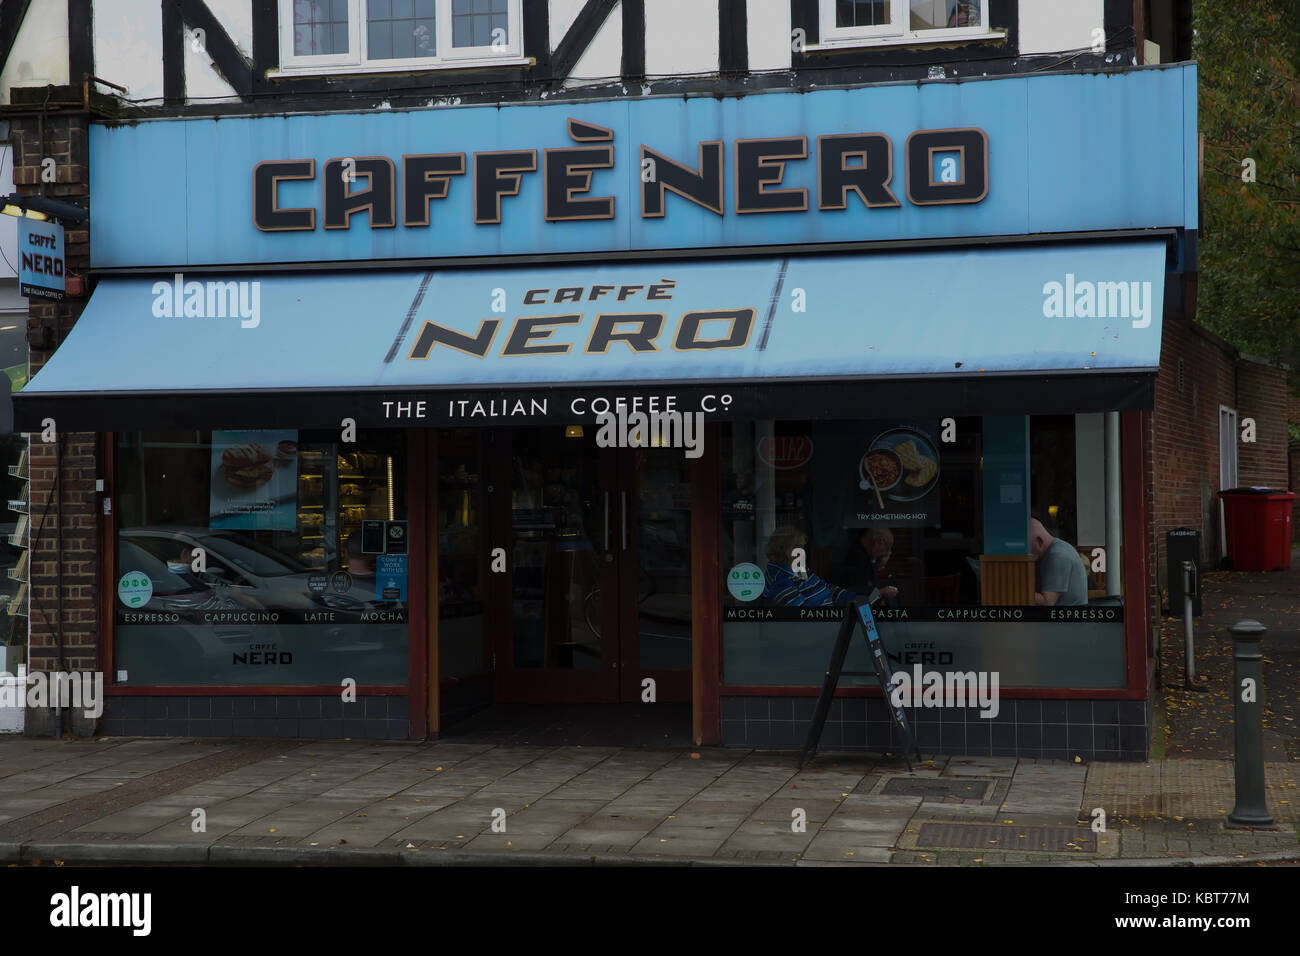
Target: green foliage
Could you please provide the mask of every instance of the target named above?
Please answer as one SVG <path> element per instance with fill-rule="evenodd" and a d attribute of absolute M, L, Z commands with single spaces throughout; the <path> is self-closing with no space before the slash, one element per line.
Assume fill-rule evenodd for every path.
<path fill-rule="evenodd" d="M 1288 428 L 1289 444 L 1300 444 L 1300 422 L 1288 422 Z"/>
<path fill-rule="evenodd" d="M 1194 53 L 1199 68 L 1199 128 L 1204 137 L 1204 203 L 1200 237 L 1198 321 L 1219 333 L 1243 351 L 1300 366 L 1300 0 L 1199 0 L 1195 9 Z M 1243 182 L 1243 160 L 1254 159 L 1256 182 Z"/>

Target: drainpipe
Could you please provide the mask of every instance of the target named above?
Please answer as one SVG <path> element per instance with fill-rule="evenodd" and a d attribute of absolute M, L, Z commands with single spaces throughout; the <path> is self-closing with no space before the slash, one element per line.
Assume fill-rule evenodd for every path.
<path fill-rule="evenodd" d="M 1120 417 L 1118 412 L 1106 412 L 1104 421 L 1105 501 L 1106 506 L 1105 525 L 1106 592 L 1108 596 L 1120 595 L 1122 578 L 1121 555 L 1122 530 L 1121 521 L 1122 512 L 1120 454 Z"/>
<path fill-rule="evenodd" d="M 62 475 L 63 440 L 62 432 L 56 432 L 55 508 L 56 514 L 56 619 L 59 674 L 65 673 L 63 621 L 63 529 L 61 509 L 62 503 L 61 479 Z M 56 730 L 56 739 L 63 739 L 63 717 L 59 694 L 56 690 L 54 699 Z M 52 683 L 57 689 L 60 685 L 62 678 L 57 676 Z"/>
<path fill-rule="evenodd" d="M 63 578 L 64 566 L 62 506 L 62 462 L 64 447 L 64 436 L 61 426 L 56 423 L 56 465 L 55 488 L 56 532 L 56 588 L 57 640 L 59 671 L 60 676 L 67 672 L 64 648 L 64 613 L 63 608 L 64 582 Z M 56 739 L 63 739 L 63 717 L 59 693 L 55 693 Z M 56 330 L 54 349 L 58 348 L 62 340 L 62 313 L 57 305 L 55 311 Z M 62 676 L 56 678 L 56 687 L 61 686 Z"/>

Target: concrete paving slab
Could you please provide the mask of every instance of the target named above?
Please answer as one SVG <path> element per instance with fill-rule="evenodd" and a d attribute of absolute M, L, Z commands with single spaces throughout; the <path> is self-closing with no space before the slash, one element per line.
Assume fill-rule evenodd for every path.
<path fill-rule="evenodd" d="M 792 796 L 783 795 L 766 800 L 754 809 L 754 816 L 791 820 L 793 811 L 797 809 L 802 810 L 807 818 L 824 820 L 840 808 L 847 798 L 843 797 L 814 796 L 812 791 L 806 791 L 805 796 Z"/>
<path fill-rule="evenodd" d="M 208 828 L 235 829 L 247 825 L 294 802 L 292 797 L 285 795 L 270 795 L 254 793 L 217 804 L 206 809 Z"/>
<path fill-rule="evenodd" d="M 817 832 L 821 835 L 842 834 L 844 842 L 864 845 L 893 847 L 908 825 L 910 818 L 901 816 L 893 817 L 852 817 L 834 816 L 823 824 Z"/>
<path fill-rule="evenodd" d="M 12 797 L 5 797 L 2 804 L 5 812 L 15 818 L 24 816 L 56 806 L 69 800 L 69 795 L 55 788 L 43 788 L 43 790 Z"/>
<path fill-rule="evenodd" d="M 79 829 L 111 834 L 144 835 L 171 821 L 194 819 L 189 810 L 173 806 L 157 806 L 141 805 L 128 810 L 86 823 Z"/>
<path fill-rule="evenodd" d="M 1002 812 L 999 806 L 971 806 L 926 802 L 916 811 L 915 820 L 930 820 L 946 822 L 964 821 L 975 822 L 995 822 Z"/>
<path fill-rule="evenodd" d="M 303 836 L 316 831 L 327 825 L 351 819 L 357 809 L 355 803 L 319 800 L 286 806 L 268 813 L 241 827 L 233 828 L 229 832 L 242 836 L 260 836 L 278 834 L 282 837 Z"/>
<path fill-rule="evenodd" d="M 841 811 L 858 810 L 864 813 L 886 813 L 892 810 L 900 812 L 918 810 L 923 804 L 922 797 L 913 795 L 876 794 L 859 793 L 855 792 L 844 798 L 841 807 Z"/>
<path fill-rule="evenodd" d="M 518 804 L 533 803 L 545 797 L 556 788 L 552 786 L 540 787 L 526 787 L 489 785 L 473 792 L 472 796 L 478 800 L 484 800 Z"/>
<path fill-rule="evenodd" d="M 667 820 L 670 810 L 638 809 L 610 810 L 608 807 L 588 816 L 582 825 L 588 828 L 629 829 L 640 829 L 645 833 Z"/>
<path fill-rule="evenodd" d="M 943 772 L 945 776 L 1012 777 L 1017 765 L 1017 757 L 961 757 L 955 756 L 950 758 Z"/>
<path fill-rule="evenodd" d="M 892 844 L 886 847 L 854 840 L 852 834 L 830 833 L 823 832 L 817 835 L 802 853 L 801 859 L 805 861 L 818 861 L 844 863 L 889 863 L 893 854 Z"/>
<path fill-rule="evenodd" d="M 718 851 L 728 838 L 730 833 L 698 828 L 675 828 L 667 830 L 661 827 L 655 830 L 632 846 L 631 852 L 636 854 L 699 857 L 709 857 Z"/>
<path fill-rule="evenodd" d="M 711 810 L 703 809 L 698 807 L 684 806 L 673 811 L 672 818 L 691 826 L 712 827 L 727 826 L 736 827 L 752 817 L 755 807 Z"/>
<path fill-rule="evenodd" d="M 401 843 L 410 842 L 418 845 L 422 843 L 451 841 L 463 845 L 481 833 L 489 830 L 490 822 L 484 823 L 463 819 L 441 818 L 435 813 L 394 831 L 389 837 L 389 843 Z"/>
<path fill-rule="evenodd" d="M 669 815 L 657 829 L 665 831 L 670 830 L 703 830 L 715 833 L 731 833 L 749 817 L 744 814 L 716 816 L 678 813 Z"/>
<path fill-rule="evenodd" d="M 720 849 L 736 851 L 758 851 L 802 852 L 811 841 L 815 834 L 815 828 L 801 833 L 792 831 L 788 823 L 770 824 L 751 820 L 745 822 L 731 834 Z"/>
<path fill-rule="evenodd" d="M 323 845 L 337 844 L 358 847 L 373 847 L 391 844 L 394 837 L 403 827 L 402 821 L 386 820 L 365 820 L 367 821 L 343 822 L 329 825 L 306 835 L 295 841 L 299 845 L 309 845 L 314 842 Z"/>
<path fill-rule="evenodd" d="M 652 828 L 618 829 L 580 825 L 562 834 L 553 841 L 555 845 L 570 845 L 616 847 L 624 851 L 628 851 L 645 837 Z"/>
<path fill-rule="evenodd" d="M 515 852 L 543 850 L 555 841 L 557 834 L 517 832 L 512 830 L 505 833 L 483 833 L 468 841 L 464 846 L 467 851 L 486 851 Z"/>
<path fill-rule="evenodd" d="M 851 792 L 861 780 L 864 774 L 856 771 L 832 770 L 810 770 L 806 770 L 791 777 L 786 784 L 787 789 L 806 790 Z"/>
<path fill-rule="evenodd" d="M 1066 813 L 1079 808 L 1083 799 L 1087 770 L 1085 765 L 1053 761 L 1021 761 L 1016 769 L 1002 807 L 1007 813 Z"/>
<path fill-rule="evenodd" d="M 608 801 L 597 798 L 578 798 L 558 797 L 552 794 L 526 805 L 529 809 L 540 808 L 551 808 L 577 812 L 582 812 L 585 816 L 596 812 L 607 805 Z"/>

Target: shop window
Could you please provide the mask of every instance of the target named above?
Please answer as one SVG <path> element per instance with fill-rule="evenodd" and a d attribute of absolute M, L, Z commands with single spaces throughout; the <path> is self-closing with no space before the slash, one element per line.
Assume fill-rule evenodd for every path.
<path fill-rule="evenodd" d="M 114 665 L 117 682 L 132 685 L 339 685 L 348 677 L 363 685 L 401 685 L 407 680 L 407 549 L 405 443 L 401 434 L 360 433 L 356 443 L 342 444 L 329 432 L 261 430 L 119 434 L 116 455 L 117 548 Z"/>
<path fill-rule="evenodd" d="M 989 36 L 988 0 L 820 0 L 820 47 L 853 46 L 881 43 L 919 43 Z"/>
<path fill-rule="evenodd" d="M 724 425 L 722 454 L 723 682 L 729 686 L 818 686 L 845 606 L 855 597 L 877 596 L 877 615 L 896 666 L 931 664 L 963 670 L 1000 670 L 1003 686 L 1117 687 L 1124 684 L 1123 607 L 1117 589 L 1106 588 L 1106 545 L 1104 415 L 820 422 L 764 421 Z M 853 670 L 872 671 L 863 646 L 855 645 Z M 1043 647 L 1060 645 L 1064 650 L 1045 655 Z"/>
<path fill-rule="evenodd" d="M 280 0 L 282 72 L 366 72 L 483 65 L 499 66 L 504 62 L 523 63 L 521 0 Z"/>

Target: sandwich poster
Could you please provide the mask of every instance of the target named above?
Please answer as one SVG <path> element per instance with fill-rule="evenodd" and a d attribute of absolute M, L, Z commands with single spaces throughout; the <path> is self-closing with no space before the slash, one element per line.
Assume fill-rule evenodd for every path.
<path fill-rule="evenodd" d="M 297 470 L 298 450 L 296 430 L 241 430 L 237 431 L 212 431 L 211 456 L 210 528 L 215 529 L 262 530 L 295 530 L 297 517 Z"/>

